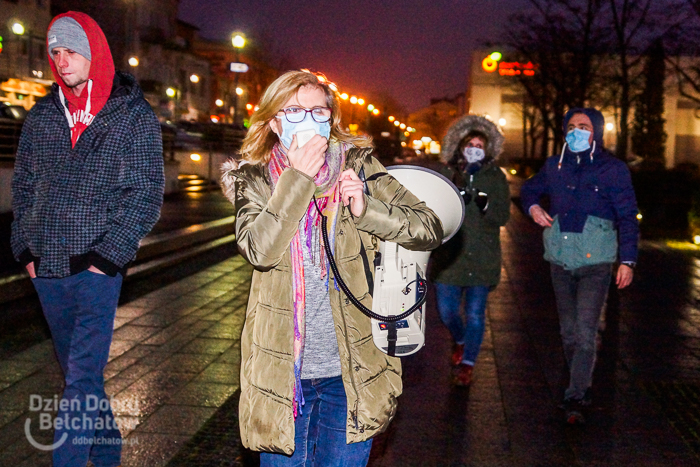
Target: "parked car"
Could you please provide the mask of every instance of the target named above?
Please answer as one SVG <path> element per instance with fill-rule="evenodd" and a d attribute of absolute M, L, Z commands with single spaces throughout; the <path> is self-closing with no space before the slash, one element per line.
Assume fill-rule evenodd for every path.
<path fill-rule="evenodd" d="M 0 157 L 14 157 L 16 152 L 22 128 L 27 112 L 23 107 L 14 105 L 6 105 L 0 104 Z"/>

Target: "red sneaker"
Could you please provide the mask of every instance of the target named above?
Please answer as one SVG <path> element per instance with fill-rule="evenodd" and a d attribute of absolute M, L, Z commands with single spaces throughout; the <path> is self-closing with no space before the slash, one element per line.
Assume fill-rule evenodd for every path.
<path fill-rule="evenodd" d="M 451 361 L 453 366 L 455 366 L 459 365 L 462 361 L 464 350 L 464 344 L 454 344 L 452 350 Z"/>
<path fill-rule="evenodd" d="M 465 387 L 470 385 L 472 381 L 473 366 L 466 364 L 460 364 L 453 370 L 453 382 L 456 386 L 460 386 Z"/>

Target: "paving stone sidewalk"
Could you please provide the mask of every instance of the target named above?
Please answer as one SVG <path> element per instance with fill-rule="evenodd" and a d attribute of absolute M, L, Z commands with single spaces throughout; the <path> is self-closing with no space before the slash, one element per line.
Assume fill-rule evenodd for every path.
<path fill-rule="evenodd" d="M 601 329 L 598 365 L 594 376 L 595 402 L 586 427 L 567 427 L 556 407 L 561 398 L 566 375 L 547 264 L 542 259 L 541 231 L 513 206 L 511 222 L 502 231 L 504 255 L 502 284 L 489 296 L 486 336 L 471 389 L 456 389 L 449 384 L 450 337 L 438 320 L 432 296 L 428 304 L 426 348 L 404 360 L 404 392 L 399 401 L 399 413 L 387 432 L 375 439 L 370 462 L 371 467 L 416 466 L 700 466 L 700 260 L 656 244 L 644 243 L 633 286 L 619 293 L 612 288 Z M 256 458 L 240 449 L 237 428 L 236 396 L 240 358 L 238 342 L 252 269 L 237 256 L 119 308 L 111 360 L 106 371 L 108 393 L 113 394 L 127 441 L 139 441 L 124 448 L 124 466 L 201 466 L 234 465 L 255 466 Z M 51 397 L 61 391 L 61 377 L 48 340 L 0 364 L 0 464 L 19 467 L 50 465 L 48 455 L 31 447 L 24 436 L 24 422 L 29 417 L 36 428 L 36 414 L 27 412 L 30 393 Z M 49 443 L 51 436 L 33 428 L 32 433 L 40 442 Z"/>
<path fill-rule="evenodd" d="M 239 256 L 235 256 L 194 275 L 144 296 L 118 308 L 110 357 L 105 373 L 107 394 L 112 396 L 115 415 L 125 440 L 122 466 L 164 466 L 238 388 L 240 356 L 239 341 L 252 268 Z M 51 398 L 62 393 L 62 374 L 53 353 L 52 342 L 48 340 L 0 363 L 0 465 L 22 467 L 51 466 L 50 453 L 37 450 L 29 444 L 24 429 L 27 418 L 31 420 L 30 435 L 40 443 L 51 444 L 53 435 L 50 430 L 40 430 L 38 412 L 29 410 L 30 394 Z"/>

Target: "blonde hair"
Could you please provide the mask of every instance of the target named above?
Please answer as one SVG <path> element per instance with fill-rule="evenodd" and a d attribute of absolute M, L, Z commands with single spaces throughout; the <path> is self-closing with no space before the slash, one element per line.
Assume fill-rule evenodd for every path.
<path fill-rule="evenodd" d="M 258 108 L 251 117 L 249 130 L 243 141 L 240 153 L 241 158 L 253 164 L 268 163 L 273 146 L 279 141 L 278 137 L 272 130 L 269 123 L 289 100 L 303 87 L 309 86 L 321 89 L 326 97 L 326 105 L 332 110 L 330 123 L 331 125 L 330 138 L 351 144 L 357 147 L 371 147 L 371 138 L 362 136 L 353 136 L 342 129 L 340 125 L 341 115 L 340 106 L 336 94 L 325 81 L 320 81 L 316 74 L 306 71 L 288 71 L 275 80 L 265 91 L 262 96 Z"/>

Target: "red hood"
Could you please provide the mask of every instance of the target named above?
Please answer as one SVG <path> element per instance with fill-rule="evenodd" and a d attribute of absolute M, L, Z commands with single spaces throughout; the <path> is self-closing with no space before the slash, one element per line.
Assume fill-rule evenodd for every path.
<path fill-rule="evenodd" d="M 85 32 L 90 43 L 91 61 L 89 79 L 93 81 L 90 97 L 91 102 L 90 113 L 95 116 L 103 108 L 109 97 L 112 89 L 115 72 L 114 62 L 105 35 L 97 23 L 89 16 L 80 12 L 71 11 L 55 17 L 49 26 L 49 31 L 56 20 L 63 17 L 71 17 L 79 23 Z M 52 59 L 49 53 L 49 62 L 56 82 L 60 87 L 69 103 L 70 113 L 85 109 L 88 97 L 88 91 L 87 86 L 79 97 L 74 95 L 72 91 L 67 87 L 59 75 Z M 48 47 L 48 37 L 47 39 L 47 51 Z"/>

